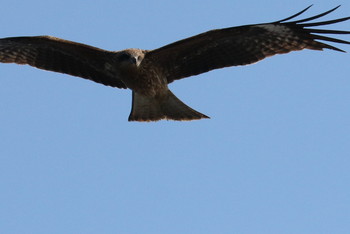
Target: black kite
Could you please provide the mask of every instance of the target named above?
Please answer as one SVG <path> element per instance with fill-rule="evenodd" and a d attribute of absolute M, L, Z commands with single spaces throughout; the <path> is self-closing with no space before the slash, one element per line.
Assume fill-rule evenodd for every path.
<path fill-rule="evenodd" d="M 0 39 L 0 62 L 7 63 L 27 64 L 42 69 L 63 73 L 88 79 L 106 85 L 119 88 L 128 88 L 132 90 L 132 109 L 128 121 L 155 121 L 163 119 L 180 120 L 192 120 L 209 117 L 192 109 L 179 100 L 168 88 L 168 84 L 176 80 L 207 72 L 214 69 L 234 66 L 251 64 L 270 56 L 306 49 L 317 50 L 330 49 L 345 52 L 333 46 L 319 41 L 326 41 L 346 44 L 350 42 L 330 37 L 323 36 L 318 34 L 349 34 L 349 31 L 314 29 L 309 27 L 327 25 L 349 20 L 349 17 L 320 22 L 309 23 L 309 21 L 322 17 L 336 10 L 339 6 L 324 13 L 304 19 L 295 21 L 289 21 L 305 12 L 309 7 L 298 13 L 285 19 L 270 23 L 250 25 L 213 30 L 185 39 L 176 42 L 154 50 L 130 49 L 119 51 L 107 51 L 87 45 L 48 36 L 22 37 L 16 37 Z"/>

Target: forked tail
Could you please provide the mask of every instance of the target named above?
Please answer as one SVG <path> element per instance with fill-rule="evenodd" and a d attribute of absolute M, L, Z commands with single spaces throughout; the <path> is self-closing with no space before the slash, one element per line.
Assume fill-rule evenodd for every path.
<path fill-rule="evenodd" d="M 157 121 L 162 119 L 184 121 L 195 120 L 209 117 L 201 113 L 196 111 L 189 107 L 180 100 L 168 89 L 168 93 L 164 97 L 158 98 L 145 96 L 133 91 L 132 100 L 132 108 L 128 121 Z"/>

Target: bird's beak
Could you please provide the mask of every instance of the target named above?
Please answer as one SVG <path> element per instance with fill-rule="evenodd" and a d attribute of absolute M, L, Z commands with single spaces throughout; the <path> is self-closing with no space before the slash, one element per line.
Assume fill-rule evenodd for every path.
<path fill-rule="evenodd" d="M 139 66 L 140 62 L 137 57 L 131 57 L 130 59 L 132 64 L 136 64 L 134 65 Z"/>
<path fill-rule="evenodd" d="M 137 65 L 137 58 L 135 57 L 131 57 L 130 59 L 131 63 Z"/>
<path fill-rule="evenodd" d="M 131 57 L 130 59 L 131 63 L 137 65 L 135 66 L 139 66 L 141 62 L 140 58 L 139 60 L 138 57 Z"/>

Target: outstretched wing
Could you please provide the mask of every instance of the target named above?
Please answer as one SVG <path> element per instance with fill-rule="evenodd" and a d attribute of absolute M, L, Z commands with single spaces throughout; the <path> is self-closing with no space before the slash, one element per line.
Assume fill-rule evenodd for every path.
<path fill-rule="evenodd" d="M 250 25 L 214 30 L 173 43 L 147 53 L 143 61 L 146 66 L 152 65 L 157 67 L 163 71 L 167 77 L 169 83 L 175 80 L 206 72 L 211 70 L 225 67 L 250 64 L 271 56 L 304 49 L 322 50 L 325 48 L 339 51 L 343 51 L 335 47 L 315 40 L 320 40 L 346 44 L 350 44 L 350 42 L 323 36 L 317 34 L 349 34 L 349 31 L 344 31 L 313 29 L 309 29 L 308 27 L 332 24 L 348 20 L 349 17 L 328 21 L 312 23 L 305 23 L 305 22 L 319 18 L 328 14 L 337 9 L 340 6 L 321 14 L 303 20 L 293 21 L 287 21 L 305 12 L 309 7 L 298 13 L 290 17 L 273 23 Z"/>
<path fill-rule="evenodd" d="M 49 36 L 39 36 L 35 37 L 17 37 L 0 39 L 0 62 L 7 63 L 27 64 L 38 68 L 77 76 L 110 86 L 121 88 L 126 88 L 123 82 L 107 69 L 106 66 L 113 58 L 114 53 L 90 46 Z"/>

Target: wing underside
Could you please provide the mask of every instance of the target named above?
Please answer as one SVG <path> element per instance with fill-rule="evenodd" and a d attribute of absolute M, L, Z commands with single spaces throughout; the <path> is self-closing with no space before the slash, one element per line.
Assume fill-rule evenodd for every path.
<path fill-rule="evenodd" d="M 106 69 L 106 65 L 113 57 L 113 53 L 94 47 L 83 44 L 48 36 L 39 36 L 35 37 L 17 37 L 0 39 L 0 62 L 7 63 L 27 64 L 40 69 L 63 73 L 91 80 L 109 86 L 121 88 L 126 88 L 122 81 L 117 78 L 113 73 Z"/>
<path fill-rule="evenodd" d="M 324 26 L 342 22 L 350 19 L 350 17 L 346 17 L 338 19 L 318 22 L 309 22 L 322 17 L 336 10 L 338 7 L 332 9 L 321 14 L 301 20 L 289 21 L 300 15 L 310 8 L 310 6 L 302 11 L 288 18 L 270 23 L 241 26 L 209 31 L 165 46 L 149 52 L 145 58 L 145 66 L 160 66 L 168 79 L 169 83 L 175 80 L 206 72 L 215 69 L 226 67 L 251 64 L 270 56 L 306 49 L 318 50 L 329 49 L 343 52 L 344 51 L 326 42 L 345 44 L 350 44 L 350 42 L 332 37 L 322 35 L 325 34 L 350 34 L 349 31 L 309 28 L 311 27 Z"/>

